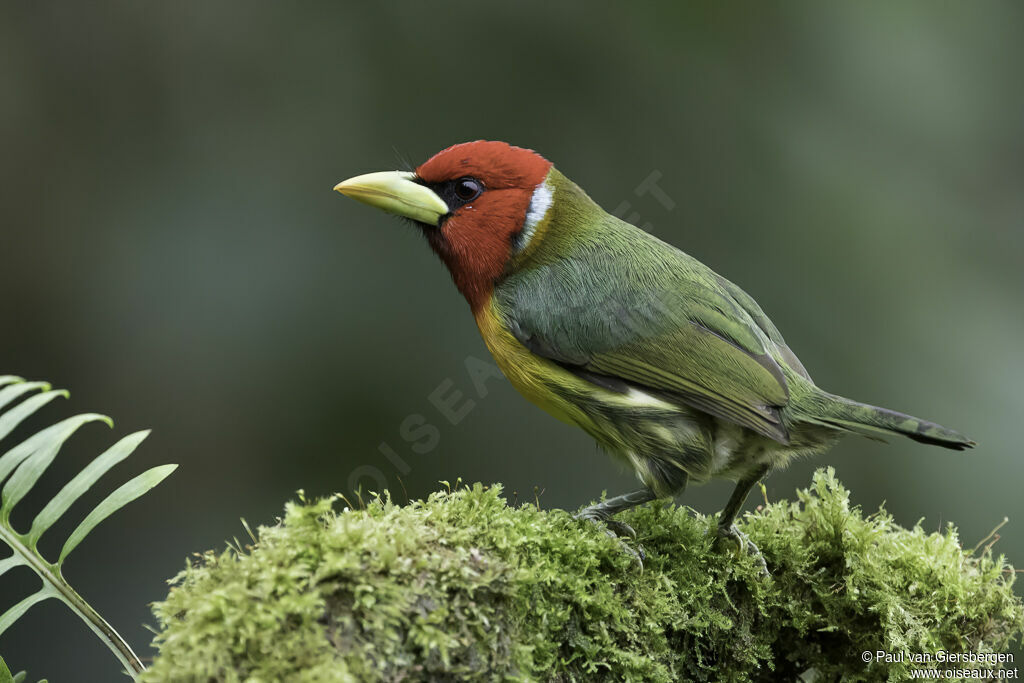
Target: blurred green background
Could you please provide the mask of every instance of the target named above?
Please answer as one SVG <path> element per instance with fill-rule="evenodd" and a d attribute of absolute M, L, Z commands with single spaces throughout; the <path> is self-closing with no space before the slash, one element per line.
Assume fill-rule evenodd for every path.
<path fill-rule="evenodd" d="M 69 561 L 65 574 L 146 658 L 150 603 L 191 554 L 245 536 L 238 518 L 270 524 L 298 488 L 310 495 L 387 486 L 404 498 L 424 496 L 444 480 L 497 482 L 545 506 L 570 508 L 634 485 L 586 436 L 538 411 L 501 379 L 480 399 L 466 373 L 466 357 L 488 358 L 465 303 L 414 229 L 330 191 L 335 182 L 358 173 L 414 165 L 452 143 L 488 137 L 538 149 L 608 210 L 617 209 L 746 288 L 772 317 L 819 384 L 833 391 L 929 418 L 970 434 L 980 446 L 965 455 L 898 440 L 888 446 L 851 437 L 825 457 L 797 463 L 767 480 L 769 497 L 788 497 L 816 468 L 830 463 L 868 511 L 884 502 L 900 523 L 937 529 L 953 520 L 970 547 L 1009 514 L 998 548 L 1024 567 L 1020 440 L 1024 378 L 1024 87 L 1024 6 L 1016 3 L 828 3 L 746 4 L 452 3 L 3 3 L 0 10 L 0 369 L 71 389 L 71 401 L 52 403 L 33 429 L 75 412 L 96 410 L 116 417 L 115 432 L 92 424 L 73 439 L 14 520 L 22 524 L 91 456 L 127 432 L 152 426 L 153 436 L 44 539 L 51 554 L 90 505 L 139 470 L 168 461 L 182 465 L 162 486 L 98 528 Z M 0 641 L 0 652 L 14 666 L 54 681 L 118 680 L 115 660 L 60 603 L 38 605 Z M 401 425 L 412 414 L 437 428 L 438 447 L 421 454 L 402 438 Z M 448 423 L 429 398 L 438 387 L 476 401 L 459 425 Z M 685 502 L 708 514 L 721 508 L 731 487 L 721 482 L 687 492 Z M 4 576 L 1 610 L 35 587 L 32 577 Z M 674 207 L 634 189 L 654 172 Z"/>

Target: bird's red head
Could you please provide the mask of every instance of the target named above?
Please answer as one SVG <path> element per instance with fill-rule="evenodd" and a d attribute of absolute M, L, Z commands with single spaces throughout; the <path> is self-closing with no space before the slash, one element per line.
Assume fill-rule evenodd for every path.
<path fill-rule="evenodd" d="M 487 303 L 495 283 L 505 271 L 513 255 L 525 248 L 552 201 L 552 192 L 545 182 L 552 164 L 535 152 L 501 142 L 477 141 L 452 146 L 435 155 L 412 172 L 375 172 L 354 177 L 336 185 L 336 190 L 370 205 L 412 220 L 422 228 L 431 246 L 446 264 L 457 286 L 476 313 Z"/>
<path fill-rule="evenodd" d="M 431 246 L 448 267 L 455 283 L 475 311 L 485 304 L 496 280 L 502 275 L 514 251 L 515 238 L 523 230 L 535 190 L 543 183 L 552 164 L 534 151 L 495 141 L 476 141 L 454 145 L 436 154 L 416 169 L 416 179 L 436 193 L 448 207 L 449 211 L 436 226 L 425 226 L 425 233 Z"/>

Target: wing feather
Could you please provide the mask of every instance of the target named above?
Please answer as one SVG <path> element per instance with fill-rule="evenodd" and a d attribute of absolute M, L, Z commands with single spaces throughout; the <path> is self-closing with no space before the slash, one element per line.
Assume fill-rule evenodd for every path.
<path fill-rule="evenodd" d="M 693 258 L 625 223 L 624 227 L 602 240 L 585 243 L 574 253 L 510 275 L 495 290 L 498 307 L 513 335 L 533 353 L 552 360 L 584 377 L 604 377 L 603 387 L 625 383 L 749 428 L 785 444 L 789 439 L 779 410 L 789 402 L 789 391 L 784 371 L 770 350 L 778 348 L 768 333 L 779 334 L 749 296 L 738 301 L 722 279 Z M 755 320 L 747 309 L 753 304 L 761 319 Z M 623 240 L 633 243 L 624 249 Z"/>

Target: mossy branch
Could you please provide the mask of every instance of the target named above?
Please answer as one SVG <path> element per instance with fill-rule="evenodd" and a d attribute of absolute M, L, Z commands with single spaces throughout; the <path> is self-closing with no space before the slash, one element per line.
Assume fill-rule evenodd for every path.
<path fill-rule="evenodd" d="M 771 503 L 742 521 L 742 529 L 760 546 L 772 575 L 764 578 L 752 558 L 714 549 L 714 520 L 668 504 L 652 504 L 623 516 L 636 530 L 647 557 L 642 572 L 616 539 L 562 511 L 507 506 L 498 487 L 475 486 L 433 494 L 427 501 L 399 506 L 383 495 L 362 509 L 339 508 L 337 499 L 290 503 L 277 526 L 261 528 L 255 546 L 205 554 L 176 577 L 168 598 L 154 607 L 161 629 L 155 640 L 161 652 L 142 680 L 365 681 L 622 681 L 743 680 L 864 681 L 903 680 L 915 663 L 862 662 L 862 653 L 1006 652 L 1024 630 L 1024 607 L 1013 591 L 1014 571 L 990 550 L 964 550 L 952 525 L 940 534 L 898 527 L 884 510 L 864 517 L 831 470 L 819 471 L 795 502 Z M 957 663 L 958 668 L 998 666 Z"/>

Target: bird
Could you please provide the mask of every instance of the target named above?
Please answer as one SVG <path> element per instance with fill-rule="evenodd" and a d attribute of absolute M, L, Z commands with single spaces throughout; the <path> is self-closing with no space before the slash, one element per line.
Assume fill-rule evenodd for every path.
<path fill-rule="evenodd" d="M 583 508 L 577 517 L 606 525 L 612 535 L 636 535 L 630 527 L 612 518 L 620 512 L 657 499 L 680 496 L 687 486 L 722 477 L 736 484 L 717 520 L 717 535 L 763 560 L 758 549 L 734 524 L 752 487 L 769 472 L 799 457 L 821 454 L 850 432 L 877 439 L 900 434 L 922 443 L 963 451 L 976 443 L 955 431 L 919 418 L 845 398 L 820 389 L 772 322 L 751 296 L 692 256 L 604 210 L 540 153 L 498 141 L 479 140 L 448 146 L 412 171 L 371 172 L 347 179 L 333 187 L 337 192 L 412 222 L 447 267 L 455 285 L 467 301 L 485 343 L 501 371 L 522 395 L 555 417 L 587 432 L 602 448 L 634 471 L 642 487 Z"/>

